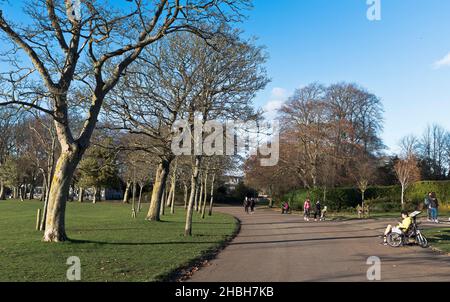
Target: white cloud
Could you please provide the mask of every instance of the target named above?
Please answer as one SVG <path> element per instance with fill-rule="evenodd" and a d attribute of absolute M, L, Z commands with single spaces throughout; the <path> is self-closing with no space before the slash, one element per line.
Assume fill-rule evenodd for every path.
<path fill-rule="evenodd" d="M 439 69 L 445 67 L 450 67 L 450 53 L 448 53 L 445 57 L 439 60 L 433 64 L 433 65 L 435 69 Z"/>
<path fill-rule="evenodd" d="M 288 98 L 288 94 L 287 90 L 277 87 L 273 89 L 272 89 L 270 98 L 269 100 L 263 108 L 265 112 L 266 116 L 266 118 L 271 119 L 275 118 L 278 110 L 281 109 L 284 104 L 287 100 Z"/>

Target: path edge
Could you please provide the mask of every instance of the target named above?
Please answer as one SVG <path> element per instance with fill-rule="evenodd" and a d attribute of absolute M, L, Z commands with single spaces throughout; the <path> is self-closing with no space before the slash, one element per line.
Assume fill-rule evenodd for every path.
<path fill-rule="evenodd" d="M 217 246 L 209 249 L 203 252 L 202 255 L 189 261 L 188 264 L 182 266 L 156 279 L 161 282 L 184 282 L 190 279 L 192 275 L 204 267 L 210 262 L 215 259 L 216 259 L 219 254 L 230 245 L 230 244 L 239 234 L 241 232 L 242 222 L 238 217 L 232 216 L 235 219 L 236 225 L 235 229 L 231 235 L 230 235 L 223 241 Z"/>

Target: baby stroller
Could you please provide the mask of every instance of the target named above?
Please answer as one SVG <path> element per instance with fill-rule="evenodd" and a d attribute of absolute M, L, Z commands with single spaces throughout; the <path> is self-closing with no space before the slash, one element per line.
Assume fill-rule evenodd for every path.
<path fill-rule="evenodd" d="M 409 215 L 412 219 L 412 223 L 409 229 L 405 232 L 399 231 L 397 230 L 390 233 L 387 237 L 387 242 L 390 246 L 395 248 L 407 245 L 411 243 L 415 243 L 423 248 L 428 248 L 428 241 L 418 228 L 417 217 L 423 212 L 417 211 Z"/>

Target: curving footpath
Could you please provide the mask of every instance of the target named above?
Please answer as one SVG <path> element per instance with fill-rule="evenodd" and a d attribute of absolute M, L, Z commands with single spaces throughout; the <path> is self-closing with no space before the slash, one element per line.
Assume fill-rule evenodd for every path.
<path fill-rule="evenodd" d="M 234 207 L 230 208 L 217 208 L 221 212 L 230 214 L 241 220 L 242 224 L 241 232 L 217 258 L 192 276 L 189 282 L 326 282 L 367 281 L 368 258 L 374 256 L 381 258 L 381 281 L 450 281 L 450 256 L 441 255 L 429 249 L 422 249 L 418 247 L 410 247 L 395 249 L 381 245 L 379 236 L 388 224 L 394 224 L 395 220 L 380 220 L 333 222 L 305 222 L 297 215 L 282 215 L 270 210 L 258 210 L 254 215 L 246 215 L 242 208 Z"/>

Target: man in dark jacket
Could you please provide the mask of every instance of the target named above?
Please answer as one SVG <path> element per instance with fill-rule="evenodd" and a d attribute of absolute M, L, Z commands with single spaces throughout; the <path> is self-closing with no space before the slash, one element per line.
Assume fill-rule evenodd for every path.
<path fill-rule="evenodd" d="M 322 207 L 320 201 L 317 201 L 315 208 L 315 212 L 314 217 L 315 221 L 319 221 L 317 220 L 320 219 L 322 210 Z"/>

